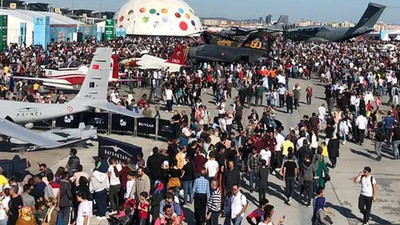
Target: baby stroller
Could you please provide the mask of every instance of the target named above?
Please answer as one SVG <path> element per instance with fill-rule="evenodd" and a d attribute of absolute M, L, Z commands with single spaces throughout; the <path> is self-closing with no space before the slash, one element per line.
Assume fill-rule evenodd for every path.
<path fill-rule="evenodd" d="M 109 216 L 108 221 L 110 225 L 133 225 L 135 221 L 135 213 L 136 201 L 133 199 L 128 199 L 124 204 L 118 214 L 114 214 Z"/>

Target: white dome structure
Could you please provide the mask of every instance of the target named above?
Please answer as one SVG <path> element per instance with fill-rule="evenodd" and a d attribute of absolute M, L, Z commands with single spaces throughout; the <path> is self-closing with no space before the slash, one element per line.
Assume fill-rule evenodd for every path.
<path fill-rule="evenodd" d="M 189 36 L 197 34 L 203 29 L 199 18 L 190 6 L 184 0 L 129 0 L 116 14 L 115 18 L 117 22 L 116 28 L 126 28 L 126 33 L 129 35 L 149 35 L 172 36 Z"/>

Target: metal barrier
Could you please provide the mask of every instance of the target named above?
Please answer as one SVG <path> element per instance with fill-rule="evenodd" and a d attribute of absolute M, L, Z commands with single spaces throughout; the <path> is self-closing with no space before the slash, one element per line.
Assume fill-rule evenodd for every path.
<path fill-rule="evenodd" d="M 87 125 L 91 125 L 97 128 L 99 133 L 139 136 L 159 140 L 167 140 L 173 138 L 176 131 L 172 129 L 171 121 L 155 118 L 144 117 L 138 118 L 134 118 L 111 113 L 103 113 L 86 112 L 62 117 L 51 120 L 42 121 L 34 123 L 34 129 L 51 129 L 56 127 L 65 128 L 78 128 L 80 123 L 83 122 Z"/>

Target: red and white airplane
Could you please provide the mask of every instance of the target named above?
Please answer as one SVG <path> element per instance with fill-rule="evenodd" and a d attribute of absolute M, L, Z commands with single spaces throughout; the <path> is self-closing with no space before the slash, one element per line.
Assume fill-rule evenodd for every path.
<path fill-rule="evenodd" d="M 169 59 L 166 60 L 164 59 L 147 54 L 142 55 L 140 58 L 132 58 L 126 59 L 121 61 L 120 64 L 125 65 L 127 65 L 133 67 L 137 67 L 141 69 L 157 69 L 164 70 L 168 71 L 172 73 L 174 72 L 178 72 L 182 69 L 180 68 L 185 66 L 185 62 L 186 54 L 185 54 L 183 45 L 178 45 Z"/>
<path fill-rule="evenodd" d="M 14 79 L 30 80 L 41 81 L 44 86 L 49 86 L 64 89 L 73 89 L 78 85 L 82 85 L 89 68 L 85 65 L 74 66 L 73 64 L 68 64 L 68 66 L 64 68 L 60 68 L 56 70 L 52 69 L 44 69 L 44 78 L 33 78 L 29 77 L 13 76 Z M 146 54 L 139 58 L 132 58 L 121 61 L 120 63 L 124 65 L 128 62 L 131 67 L 138 67 L 142 69 L 165 69 L 171 72 L 179 72 L 181 67 L 185 65 L 185 55 L 183 46 L 179 45 L 175 50 L 170 58 L 166 60 Z M 119 73 L 119 55 L 113 55 L 111 65 L 112 69 L 109 76 L 109 82 L 125 82 L 136 81 L 136 79 L 124 79 L 127 75 L 124 73 Z"/>
<path fill-rule="evenodd" d="M 14 79 L 41 81 L 44 86 L 49 86 L 58 88 L 63 89 L 73 89 L 78 85 L 82 85 L 86 75 L 89 69 L 87 65 L 82 65 L 76 66 L 76 63 L 72 62 L 65 65 L 67 66 L 57 69 L 43 69 L 44 73 L 44 78 L 25 77 L 17 76 L 13 76 Z M 111 65 L 112 69 L 109 75 L 109 82 L 115 82 L 134 81 L 131 79 L 120 79 L 126 77 L 126 73 L 119 73 L 118 63 L 119 59 L 119 55 L 112 55 L 112 60 Z"/>

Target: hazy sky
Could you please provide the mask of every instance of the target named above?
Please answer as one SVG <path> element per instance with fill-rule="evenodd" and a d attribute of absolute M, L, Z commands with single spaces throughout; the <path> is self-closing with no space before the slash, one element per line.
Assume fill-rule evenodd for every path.
<path fill-rule="evenodd" d="M 286 14 L 290 16 L 290 21 L 298 21 L 302 19 L 307 19 L 325 21 L 335 21 L 339 22 L 346 21 L 350 21 L 357 22 L 366 8 L 369 1 L 361 0 L 186 0 L 201 17 L 225 17 L 235 19 L 242 19 L 264 17 L 271 13 L 274 21 L 282 14 Z M 101 5 L 102 10 L 107 10 L 116 11 L 128 0 L 28 0 L 28 2 L 52 2 L 57 7 L 72 7 L 72 3 L 75 8 L 83 8 L 99 10 Z M 400 0 L 377 0 L 374 2 L 388 6 L 379 20 L 388 23 L 400 24 Z"/>

